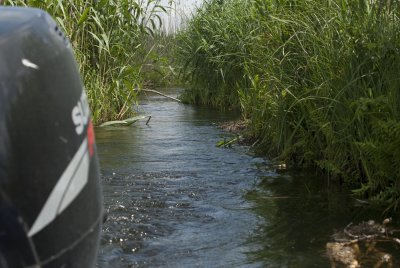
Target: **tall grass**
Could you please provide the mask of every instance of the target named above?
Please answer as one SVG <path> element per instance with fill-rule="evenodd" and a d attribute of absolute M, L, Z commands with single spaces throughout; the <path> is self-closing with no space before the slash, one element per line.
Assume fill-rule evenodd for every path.
<path fill-rule="evenodd" d="M 263 152 L 279 158 L 317 167 L 353 186 L 356 194 L 384 204 L 391 210 L 397 210 L 400 204 L 400 89 L 400 6 L 397 0 L 232 0 L 218 1 L 206 2 L 191 23 L 187 31 L 180 36 L 178 55 L 185 67 L 185 79 L 190 79 L 193 86 L 186 94 L 186 99 L 193 102 L 210 104 L 222 107 L 240 107 L 245 117 L 251 120 L 250 128 L 259 141 Z"/>
<path fill-rule="evenodd" d="M 147 57 L 145 58 L 142 70 L 143 86 L 146 87 L 158 87 L 156 88 L 179 86 L 179 80 L 178 76 L 180 67 L 175 59 L 174 54 L 176 41 L 175 34 L 169 34 L 163 31 L 165 30 L 155 31 L 155 35 L 145 41 L 143 46 L 145 51 L 147 51 Z"/>
<path fill-rule="evenodd" d="M 198 10 L 196 15 L 190 22 L 187 31 L 180 35 L 178 39 L 178 58 L 184 59 L 182 65 L 185 67 L 184 80 L 191 80 L 193 85 L 190 93 L 183 96 L 187 100 L 195 103 L 210 104 L 217 106 L 227 105 L 230 106 L 239 106 L 239 100 L 235 89 L 242 87 L 246 87 L 247 78 L 245 76 L 246 62 L 249 57 L 249 45 L 255 43 L 251 40 L 255 37 L 252 32 L 254 26 L 252 22 L 247 23 L 251 15 L 249 10 L 253 4 L 248 1 L 229 1 L 229 4 L 224 4 L 220 1 L 214 1 L 209 3 L 206 2 L 202 8 Z"/>
<path fill-rule="evenodd" d="M 52 15 L 70 39 L 74 49 L 87 92 L 94 120 L 97 123 L 113 119 L 121 119 L 128 116 L 132 113 L 132 106 L 135 102 L 136 93 L 135 88 L 140 88 L 142 83 L 142 68 L 149 54 L 148 47 L 143 45 L 154 33 L 155 29 L 161 26 L 160 12 L 166 12 L 165 8 L 160 5 L 160 0 L 101 0 L 97 1 L 81 0 L 76 1 L 38 0 L 7 0 L 4 4 L 13 5 L 21 5 L 42 8 Z"/>

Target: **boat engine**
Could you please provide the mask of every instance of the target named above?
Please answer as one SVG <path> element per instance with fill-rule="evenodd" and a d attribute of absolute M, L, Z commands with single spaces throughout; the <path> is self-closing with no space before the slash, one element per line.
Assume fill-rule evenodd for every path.
<path fill-rule="evenodd" d="M 32 8 L 0 7 L 0 267 L 91 267 L 95 266 L 101 228 L 103 207 L 102 196 L 94 136 L 87 99 L 69 41 L 51 17 L 44 11 Z"/>

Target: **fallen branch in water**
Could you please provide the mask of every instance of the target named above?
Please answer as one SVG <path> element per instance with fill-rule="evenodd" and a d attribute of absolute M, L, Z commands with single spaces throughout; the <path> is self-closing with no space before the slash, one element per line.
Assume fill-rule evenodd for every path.
<path fill-rule="evenodd" d="M 134 89 L 134 91 L 139 91 L 156 93 L 157 94 L 165 97 L 178 102 L 182 103 L 182 101 L 178 99 L 167 95 L 155 90 L 149 89 Z"/>
<path fill-rule="evenodd" d="M 123 120 L 117 120 L 105 122 L 100 125 L 99 126 L 99 127 L 116 126 L 129 126 L 135 122 L 140 120 L 148 118 L 148 119 L 146 123 L 147 126 L 151 118 L 151 115 L 140 115 L 138 116 L 137 116 Z"/>

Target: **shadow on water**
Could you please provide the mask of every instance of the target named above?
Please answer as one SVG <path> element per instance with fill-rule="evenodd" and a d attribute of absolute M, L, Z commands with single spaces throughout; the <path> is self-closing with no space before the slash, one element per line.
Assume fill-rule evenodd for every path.
<path fill-rule="evenodd" d="M 341 230 L 351 222 L 356 223 L 373 219 L 379 222 L 383 220 L 382 212 L 378 209 L 364 207 L 353 198 L 348 190 L 336 184 L 329 183 L 325 176 L 318 175 L 311 171 L 307 172 L 297 170 L 277 171 L 270 168 L 270 175 L 261 177 L 257 187 L 247 193 L 246 198 L 254 204 L 253 211 L 265 220 L 257 229 L 256 234 L 249 239 L 249 243 L 256 245 L 257 250 L 248 253 L 250 262 L 262 263 L 267 267 L 331 267 L 330 263 L 326 253 L 326 243 L 332 241 L 332 235 Z M 394 259 L 394 267 L 398 267 L 400 256 L 399 251 L 400 247 L 393 243 L 385 242 L 377 245 L 377 249 L 390 253 Z M 376 259 L 370 264 L 362 267 L 375 267 Z M 348 267 L 340 265 L 336 267 Z"/>
<path fill-rule="evenodd" d="M 142 97 L 139 111 L 153 116 L 148 127 L 141 121 L 129 127 L 96 128 L 96 137 L 100 161 L 106 209 L 108 213 L 108 219 L 104 225 L 98 261 L 98 267 L 329 267 L 329 261 L 324 255 L 325 245 L 334 231 L 345 226 L 351 221 L 364 220 L 373 217 L 380 218 L 355 206 L 347 191 L 330 186 L 329 192 L 325 180 L 309 174 L 296 171 L 276 171 L 265 159 L 248 155 L 242 146 L 231 149 L 217 148 L 215 144 L 227 134 L 215 127 L 215 123 L 226 121 L 238 116 L 229 112 L 224 113 L 203 107 L 194 107 L 177 103 L 159 96 Z M 178 95 L 177 91 L 171 90 L 167 94 Z"/>

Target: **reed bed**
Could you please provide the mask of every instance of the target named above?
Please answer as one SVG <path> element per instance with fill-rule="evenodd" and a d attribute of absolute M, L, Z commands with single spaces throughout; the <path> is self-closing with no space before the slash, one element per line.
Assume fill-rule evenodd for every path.
<path fill-rule="evenodd" d="M 315 166 L 327 173 L 330 179 L 336 178 L 353 187 L 355 195 L 368 198 L 372 203 L 385 204 L 387 211 L 398 211 L 400 203 L 400 46 L 400 5 L 396 0 L 214 0 L 205 3 L 188 26 L 187 30 L 179 35 L 177 56 L 184 67 L 181 77 L 191 82 L 192 87 L 183 96 L 187 102 L 207 104 L 223 108 L 241 108 L 244 117 L 250 120 L 250 130 L 259 141 L 259 149 L 264 153 L 285 161 L 293 161 L 302 165 Z"/>
<path fill-rule="evenodd" d="M 150 56 L 149 41 L 155 33 L 161 26 L 161 13 L 166 12 L 166 8 L 160 5 L 160 0 L 101 0 L 97 1 L 81 0 L 77 1 L 37 0 L 6 0 L 5 5 L 13 5 L 36 7 L 46 10 L 57 22 L 69 38 L 74 49 L 86 89 L 94 121 L 96 124 L 109 120 L 120 120 L 133 114 L 132 106 L 136 101 L 137 89 L 142 87 L 143 81 L 143 67 Z"/>

